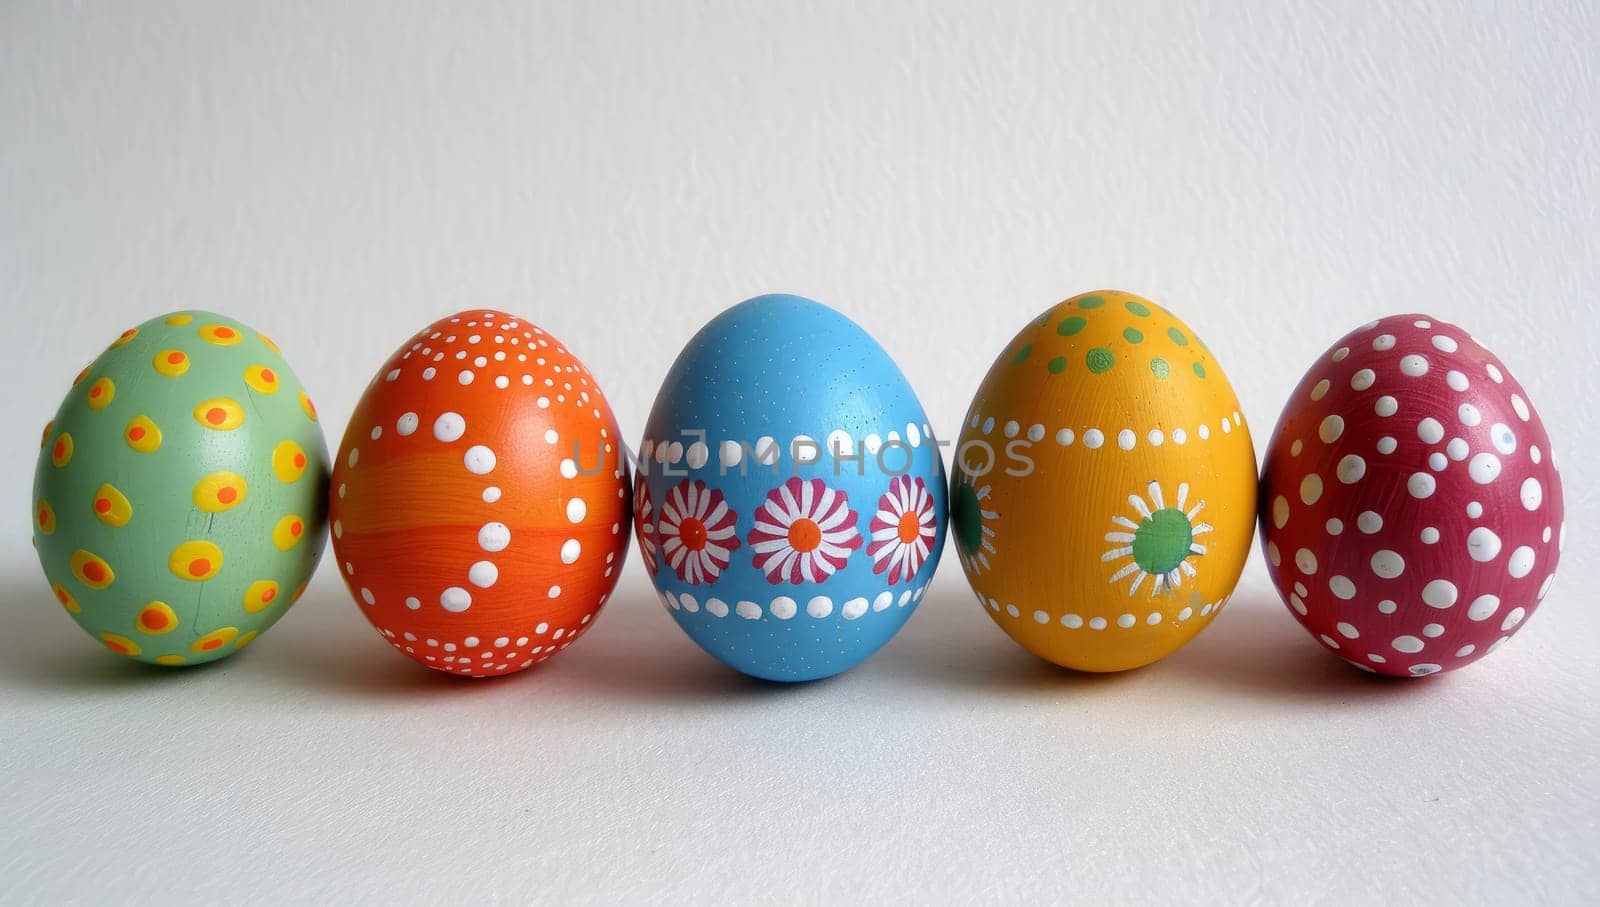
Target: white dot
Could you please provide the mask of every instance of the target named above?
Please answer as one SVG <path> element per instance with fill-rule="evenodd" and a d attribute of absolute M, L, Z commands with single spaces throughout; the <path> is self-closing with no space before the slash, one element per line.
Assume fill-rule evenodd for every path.
<path fill-rule="evenodd" d="M 472 600 L 470 594 L 464 589 L 460 587 L 449 587 L 442 592 L 440 598 L 441 607 L 450 612 L 461 612 L 466 610 L 470 607 Z"/>
<path fill-rule="evenodd" d="M 809 600 L 806 607 L 807 614 L 814 619 L 822 619 L 828 617 L 833 611 L 833 602 L 826 596 L 816 596 Z"/>
<path fill-rule="evenodd" d="M 1428 444 L 1437 444 L 1444 438 L 1444 430 L 1442 424 L 1436 419 L 1432 417 L 1427 417 L 1418 422 L 1417 433 L 1420 439 Z"/>
<path fill-rule="evenodd" d="M 1319 436 L 1324 443 L 1333 443 L 1343 434 L 1345 423 L 1341 416 L 1333 414 L 1324 418 L 1319 426 L 1318 432 Z"/>
<path fill-rule="evenodd" d="M 407 597 L 404 601 L 405 607 L 414 611 L 420 609 L 421 603 L 419 599 L 415 597 Z"/>
<path fill-rule="evenodd" d="M 1049 621 L 1049 616 L 1045 611 L 1037 610 L 1033 612 L 1032 616 L 1035 622 L 1039 624 L 1047 624 Z"/>
<path fill-rule="evenodd" d="M 1472 501 L 1466 505 L 1466 512 L 1469 518 L 1476 519 L 1481 517 L 1483 512 L 1483 508 L 1480 502 Z"/>
<path fill-rule="evenodd" d="M 1467 390 L 1469 386 L 1469 382 L 1466 376 L 1461 372 L 1457 370 L 1452 370 L 1447 373 L 1446 378 L 1447 385 L 1453 390 L 1459 392 L 1463 392 Z"/>
<path fill-rule="evenodd" d="M 1398 608 L 1397 603 L 1392 600 L 1385 599 L 1380 601 L 1377 606 L 1380 613 L 1387 614 L 1392 614 L 1396 612 Z"/>
<path fill-rule="evenodd" d="M 1403 374 L 1413 377 L 1419 377 L 1425 375 L 1429 369 L 1429 364 L 1426 358 L 1418 354 L 1410 354 L 1400 359 L 1400 369 Z"/>
<path fill-rule="evenodd" d="M 1151 429 L 1147 436 L 1147 440 L 1150 445 L 1158 447 L 1162 445 L 1165 439 L 1164 434 L 1161 429 Z"/>
<path fill-rule="evenodd" d="M 547 597 L 550 599 L 554 599 L 560 596 L 562 589 L 558 583 L 554 585 L 551 585 L 547 591 Z M 558 630 L 554 638 L 558 638 L 562 631 Z"/>
<path fill-rule="evenodd" d="M 1424 602 L 1434 608 L 1445 609 L 1452 607 L 1457 600 L 1458 594 L 1457 588 L 1452 582 L 1442 579 L 1435 579 L 1426 584 L 1422 591 L 1421 596 Z"/>
<path fill-rule="evenodd" d="M 1376 443 L 1376 448 L 1380 454 L 1386 455 L 1391 454 L 1396 450 L 1398 441 L 1391 436 L 1383 436 Z"/>
<path fill-rule="evenodd" d="M 1208 440 L 1211 434 L 1209 425 L 1202 423 L 1197 427 L 1197 433 L 1201 440 Z"/>
<path fill-rule="evenodd" d="M 875 612 L 885 610 L 891 606 L 894 602 L 893 592 L 885 591 L 878 594 L 872 602 L 872 608 Z M 905 592 L 902 597 L 908 597 L 910 592 Z"/>
<path fill-rule="evenodd" d="M 1320 498 L 1323 492 L 1323 483 L 1319 476 L 1313 473 L 1305 476 L 1300 484 L 1299 493 L 1302 502 L 1307 505 L 1315 504 Z"/>
<path fill-rule="evenodd" d="M 1403 653 L 1414 654 L 1422 651 L 1424 644 L 1422 640 L 1410 635 L 1402 635 L 1394 638 L 1391 643 L 1394 649 Z"/>
<path fill-rule="evenodd" d="M 1491 530 L 1486 527 L 1479 526 L 1473 529 L 1468 535 L 1467 542 L 1468 552 L 1472 559 L 1478 562 L 1483 563 L 1493 560 L 1500 552 L 1502 545 L 1501 539 Z"/>
<path fill-rule="evenodd" d="M 769 613 L 774 617 L 781 620 L 788 620 L 793 618 L 797 612 L 797 604 L 794 599 L 786 596 L 778 596 L 769 605 Z"/>
<path fill-rule="evenodd" d="M 1092 449 L 1096 449 L 1102 446 L 1104 442 L 1104 434 L 1098 429 L 1087 429 L 1083 435 L 1083 442 L 1085 447 Z"/>
<path fill-rule="evenodd" d="M 1055 438 L 1057 444 L 1061 446 L 1068 446 L 1073 442 L 1074 436 L 1074 432 L 1069 428 L 1062 428 L 1056 433 Z"/>
<path fill-rule="evenodd" d="M 1423 528 L 1419 534 L 1419 538 L 1426 544 L 1433 544 L 1437 543 L 1440 537 L 1440 531 L 1435 527 L 1429 526 Z"/>
<path fill-rule="evenodd" d="M 425 381 L 430 380 L 437 374 L 437 370 L 434 367 L 430 366 L 423 370 L 422 376 Z"/>
<path fill-rule="evenodd" d="M 1412 497 L 1419 499 L 1425 499 L 1431 496 L 1436 488 L 1436 482 L 1433 476 L 1427 473 L 1417 472 L 1412 475 L 1407 483 L 1408 490 Z"/>
<path fill-rule="evenodd" d="M 1436 638 L 1444 634 L 1445 629 L 1443 625 L 1438 623 L 1429 623 L 1424 626 L 1422 632 L 1425 637 L 1432 638 Z"/>
<path fill-rule="evenodd" d="M 701 469 L 709 460 L 709 448 L 703 441 L 695 441 L 688 448 L 685 455 L 685 461 L 690 469 Z M 808 449 L 806 454 L 814 458 L 816 452 L 812 449 Z M 795 439 L 799 442 L 800 438 Z M 809 442 L 810 438 L 805 440 Z"/>
<path fill-rule="evenodd" d="M 1266 551 L 1270 564 L 1275 567 L 1280 566 L 1281 562 L 1281 552 L 1275 542 L 1269 540 L 1266 547 Z"/>
<path fill-rule="evenodd" d="M 478 544 L 484 551 L 497 552 L 503 550 L 510 544 L 510 529 L 502 522 L 488 522 L 481 527 L 478 534 Z"/>
<path fill-rule="evenodd" d="M 1107 621 L 1102 617 L 1097 616 L 1090 619 L 1089 623 L 1089 627 L 1094 630 L 1104 630 L 1107 626 Z"/>
<path fill-rule="evenodd" d="M 1329 587 L 1335 596 L 1343 600 L 1349 600 L 1355 597 L 1356 591 L 1353 581 L 1342 575 L 1334 575 L 1329 580 Z"/>
<path fill-rule="evenodd" d="M 1469 656 L 1476 650 L 1476 646 L 1473 644 L 1467 644 L 1455 651 L 1455 657 L 1462 658 Z"/>
<path fill-rule="evenodd" d="M 1123 429 L 1118 433 L 1117 440 L 1118 446 L 1124 450 L 1131 450 L 1134 446 L 1136 442 L 1136 436 L 1130 429 Z"/>
<path fill-rule="evenodd" d="M 914 423 L 908 423 L 906 427 L 906 438 L 912 447 L 916 447 L 920 445 L 922 438 L 922 432 L 918 425 Z M 1029 432 L 1030 438 L 1035 441 L 1041 440 L 1044 432 L 1043 426 L 1037 425 Z M 1037 429 L 1039 436 L 1034 438 L 1034 429 Z"/>
<path fill-rule="evenodd" d="M 1446 452 L 1450 458 L 1459 462 L 1467 457 L 1470 451 L 1469 444 L 1462 438 L 1458 437 L 1453 439 L 1446 445 Z"/>
<path fill-rule="evenodd" d="M 1310 393 L 1310 398 L 1313 402 L 1320 401 L 1326 394 L 1332 385 L 1328 379 L 1321 379 L 1313 388 Z"/>
<path fill-rule="evenodd" d="M 541 396 L 536 399 L 536 405 L 541 409 L 550 407 L 550 401 L 548 397 Z M 524 379 L 529 379 L 529 376 L 524 376 Z M 524 383 L 529 383 L 529 380 L 525 380 Z"/>
<path fill-rule="evenodd" d="M 1372 349 L 1379 351 L 1386 351 L 1392 349 L 1396 342 L 1396 338 L 1390 334 L 1383 334 L 1372 340 Z"/>
<path fill-rule="evenodd" d="M 1384 579 L 1394 579 L 1402 575 L 1405 569 L 1405 562 L 1403 556 L 1391 549 L 1383 549 L 1373 554 L 1370 560 L 1371 569 L 1378 576 Z"/>
<path fill-rule="evenodd" d="M 374 441 L 378 440 L 381 436 L 383 430 L 381 426 L 374 426 L 371 430 L 370 435 L 370 439 Z"/>
<path fill-rule="evenodd" d="M 1478 596 L 1470 605 L 1467 612 L 1470 621 L 1482 621 L 1487 619 L 1497 612 L 1501 602 L 1497 596 L 1490 594 Z"/>
<path fill-rule="evenodd" d="M 567 518 L 572 524 L 581 523 L 584 519 L 586 515 L 586 505 L 584 499 L 575 497 L 568 501 L 565 509 Z"/>
<path fill-rule="evenodd" d="M 359 458 L 359 448 L 352 448 L 350 451 L 347 460 L 348 467 L 355 467 Z"/>
<path fill-rule="evenodd" d="M 1118 626 L 1125 629 L 1134 626 L 1137 621 L 1134 615 L 1128 613 L 1124 613 L 1117 618 L 1117 622 Z"/>
<path fill-rule="evenodd" d="M 475 375 L 471 370 L 463 369 L 458 374 L 458 380 L 461 385 L 470 385 L 475 380 Z"/>
<path fill-rule="evenodd" d="M 579 558 L 581 551 L 581 543 L 576 539 L 568 539 L 563 542 L 560 552 L 561 559 L 564 564 L 572 564 Z"/>
<path fill-rule="evenodd" d="M 1432 345 L 1437 349 L 1443 352 L 1450 353 L 1456 352 L 1458 348 L 1458 344 L 1454 339 L 1444 335 L 1435 335 L 1432 339 Z"/>
<path fill-rule="evenodd" d="M 1523 607 L 1517 607 L 1508 612 L 1501 625 L 1502 631 L 1508 631 L 1520 623 L 1525 616 L 1526 612 Z"/>
<path fill-rule="evenodd" d="M 1044 426 L 1040 424 L 1034 424 L 1028 429 L 1027 436 L 1030 441 L 1037 443 L 1043 439 L 1045 432 Z M 914 432 L 915 426 L 911 425 L 907 427 Z M 912 446 L 916 446 L 913 442 Z"/>
<path fill-rule="evenodd" d="M 466 423 L 462 416 L 454 412 L 445 412 L 436 419 L 433 428 L 433 433 L 436 440 L 447 443 L 453 442 L 463 437 L 466 427 Z"/>
<path fill-rule="evenodd" d="M 1398 400 L 1394 397 L 1389 395 L 1385 395 L 1378 398 L 1374 405 L 1374 411 L 1381 417 L 1389 417 L 1394 415 L 1398 410 Z"/>
<path fill-rule="evenodd" d="M 1540 507 L 1542 502 L 1542 486 L 1538 479 L 1533 477 L 1527 477 L 1520 486 L 1520 500 L 1525 510 L 1534 511 Z"/>
<path fill-rule="evenodd" d="M 491 449 L 482 445 L 474 445 L 467 450 L 463 459 L 464 465 L 469 472 L 480 475 L 488 474 L 496 467 L 496 457 Z"/>
<path fill-rule="evenodd" d="M 374 595 L 369 588 L 362 587 L 360 591 L 360 595 L 362 599 L 366 604 L 371 605 L 375 603 L 375 599 Z"/>
<path fill-rule="evenodd" d="M 759 605 L 753 601 L 745 600 L 740 600 L 735 607 L 735 611 L 739 617 L 748 620 L 756 620 L 760 619 L 762 615 L 762 611 Z"/>
<path fill-rule="evenodd" d="M 1336 468 L 1337 476 L 1342 484 L 1353 484 L 1362 479 L 1366 471 L 1366 461 L 1358 455 L 1350 454 L 1341 459 Z"/>
<path fill-rule="evenodd" d="M 1005 605 L 1005 612 L 1012 618 L 1016 618 L 1020 616 L 1020 612 L 1016 605 L 1012 604 Z"/>
<path fill-rule="evenodd" d="M 1477 408 L 1469 403 L 1463 403 L 1458 408 L 1458 418 L 1461 423 L 1470 427 L 1474 427 L 1480 424 L 1482 420 L 1481 414 Z"/>
<path fill-rule="evenodd" d="M 1507 566 L 1508 572 L 1513 578 L 1523 578 L 1531 572 L 1535 563 L 1535 552 L 1530 546 L 1519 546 L 1510 555 Z"/>
<path fill-rule="evenodd" d="M 1374 383 L 1376 376 L 1374 371 L 1369 368 L 1363 368 L 1352 375 L 1350 381 L 1350 386 L 1355 390 L 1360 391 L 1364 391 L 1370 388 Z"/>
<path fill-rule="evenodd" d="M 1341 621 L 1335 626 L 1340 634 L 1349 639 L 1354 639 L 1359 638 L 1359 633 L 1356 627 L 1349 623 Z"/>
<path fill-rule="evenodd" d="M 468 578 L 472 585 L 482 588 L 488 588 L 494 585 L 498 578 L 498 567 L 490 561 L 478 561 L 471 565 L 468 572 Z"/>
<path fill-rule="evenodd" d="M 577 473 L 577 467 L 575 461 L 570 458 L 563 458 L 560 463 L 558 469 L 561 476 L 566 479 L 572 479 L 576 477 Z"/>
<path fill-rule="evenodd" d="M 1081 616 L 1071 613 L 1064 615 L 1061 619 L 1061 624 L 1069 629 L 1078 629 L 1082 627 L 1084 622 Z"/>
<path fill-rule="evenodd" d="M 501 489 L 496 486 L 487 486 L 482 493 L 482 499 L 487 503 L 495 503 L 501 498 Z"/>
<path fill-rule="evenodd" d="M 1525 422 L 1529 421 L 1530 417 L 1530 410 L 1526 402 L 1520 395 L 1513 393 L 1511 396 L 1511 404 L 1519 419 Z"/>
<path fill-rule="evenodd" d="M 1374 534 L 1381 530 L 1383 523 L 1383 519 L 1378 513 L 1368 510 L 1361 513 L 1357 518 L 1357 527 L 1365 534 Z"/>
<path fill-rule="evenodd" d="M 1182 428 L 1177 428 L 1172 431 L 1171 437 L 1174 444 L 1183 445 L 1187 442 L 1187 432 Z"/>
<path fill-rule="evenodd" d="M 734 467 L 740 462 L 742 455 L 742 447 L 738 442 L 731 440 L 724 440 L 719 447 L 720 461 L 724 467 Z M 834 436 L 830 435 L 830 444 Z"/>
<path fill-rule="evenodd" d="M 1299 548 L 1295 554 L 1295 561 L 1297 569 L 1303 574 L 1308 575 L 1315 574 L 1318 565 L 1316 556 L 1308 549 L 1304 548 Z"/>
<path fill-rule="evenodd" d="M 1282 529 L 1286 524 L 1290 515 L 1290 507 L 1288 502 L 1283 496 L 1279 495 L 1274 499 L 1273 506 L 1273 520 L 1276 528 Z"/>
<path fill-rule="evenodd" d="M 1542 462 L 1542 454 L 1539 447 L 1535 445 L 1531 445 L 1529 448 L 1529 457 L 1536 466 Z"/>
<path fill-rule="evenodd" d="M 1350 351 L 1349 347 L 1345 346 L 1341 346 L 1331 355 L 1331 361 L 1335 363 L 1341 362 L 1349 355 Z"/>
<path fill-rule="evenodd" d="M 1319 637 L 1322 642 L 1331 648 L 1337 649 L 1341 648 L 1339 642 L 1326 634 L 1320 634 Z"/>
<path fill-rule="evenodd" d="M 1494 454 L 1486 452 L 1480 452 L 1472 457 L 1468 464 L 1468 473 L 1472 480 L 1479 484 L 1490 484 L 1500 475 L 1502 464 L 1498 457 Z"/>
<path fill-rule="evenodd" d="M 1298 613 L 1303 616 L 1308 615 L 1308 609 L 1300 595 L 1296 593 L 1289 595 L 1289 602 L 1292 608 Z"/>
<path fill-rule="evenodd" d="M 1436 451 L 1429 455 L 1428 462 L 1429 467 L 1435 471 L 1443 471 L 1448 465 L 1448 461 L 1444 453 Z"/>
<path fill-rule="evenodd" d="M 1495 383 L 1503 383 L 1504 378 L 1499 368 L 1494 363 L 1488 363 L 1485 367 L 1486 372 Z"/>
<path fill-rule="evenodd" d="M 1325 531 L 1331 536 L 1339 536 L 1344 530 L 1344 525 L 1343 521 L 1337 518 L 1329 518 L 1325 523 Z"/>
<path fill-rule="evenodd" d="M 1508 456 L 1515 452 L 1517 444 L 1516 436 L 1509 426 L 1502 423 L 1495 423 L 1490 430 L 1491 442 L 1500 454 Z"/>

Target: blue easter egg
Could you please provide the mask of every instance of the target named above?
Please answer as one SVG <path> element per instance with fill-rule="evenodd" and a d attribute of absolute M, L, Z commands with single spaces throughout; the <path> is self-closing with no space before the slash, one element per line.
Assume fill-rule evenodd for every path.
<path fill-rule="evenodd" d="M 941 456 L 923 408 L 904 376 L 883 349 L 854 322 L 822 304 L 797 296 L 769 295 L 748 300 L 718 315 L 687 343 L 667 376 L 653 406 L 639 451 L 634 498 L 635 526 L 647 570 L 672 618 L 703 649 L 738 671 L 771 680 L 800 681 L 828 677 L 858 665 L 887 642 L 911 616 L 935 570 L 945 537 L 946 487 Z"/>

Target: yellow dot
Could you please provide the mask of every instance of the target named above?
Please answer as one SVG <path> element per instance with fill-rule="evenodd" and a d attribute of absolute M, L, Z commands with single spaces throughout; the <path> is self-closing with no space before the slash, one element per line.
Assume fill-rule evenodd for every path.
<path fill-rule="evenodd" d="M 151 601 L 140 611 L 135 620 L 136 629 L 147 635 L 163 635 L 177 628 L 178 618 L 172 608 L 164 602 Z"/>
<path fill-rule="evenodd" d="M 74 447 L 72 436 L 68 433 L 62 432 L 56 439 L 52 448 L 51 455 L 53 465 L 59 468 L 67 465 L 72 458 Z"/>
<path fill-rule="evenodd" d="M 315 422 L 319 420 L 316 409 L 313 403 L 307 394 L 303 390 L 299 392 L 298 397 L 301 407 L 311 421 Z"/>
<path fill-rule="evenodd" d="M 250 585 L 244 594 L 243 605 L 246 611 L 250 613 L 257 613 L 269 607 L 277 601 L 280 595 L 279 583 L 271 580 L 258 580 Z"/>
<path fill-rule="evenodd" d="M 138 328 L 130 328 L 121 333 L 118 338 L 110 344 L 109 349 L 120 348 L 133 340 L 139 333 Z"/>
<path fill-rule="evenodd" d="M 141 647 L 130 638 L 119 634 L 106 632 L 101 634 L 100 638 L 107 648 L 119 654 L 127 656 L 136 656 L 142 653 Z"/>
<path fill-rule="evenodd" d="M 71 613 L 76 614 L 81 612 L 81 608 L 74 598 L 62 584 L 58 583 L 52 583 L 52 590 L 57 600 L 65 609 Z"/>
<path fill-rule="evenodd" d="M 239 636 L 234 645 L 235 650 L 241 650 L 251 643 L 258 635 L 258 631 L 251 631 Z"/>
<path fill-rule="evenodd" d="M 198 332 L 201 338 L 211 344 L 222 346 L 230 346 L 238 344 L 242 339 L 242 332 L 232 326 L 215 324 L 208 324 L 199 328 Z"/>
<path fill-rule="evenodd" d="M 167 666 L 180 666 L 186 664 L 187 659 L 183 656 L 174 654 L 164 654 L 166 655 L 157 656 L 154 660 L 156 664 Z"/>
<path fill-rule="evenodd" d="M 244 478 L 236 473 L 225 471 L 219 471 L 206 476 L 199 481 L 194 488 L 192 495 L 195 505 L 203 511 L 211 513 L 223 512 L 236 506 L 244 501 L 249 490 Z"/>
<path fill-rule="evenodd" d="M 201 654 L 213 653 L 235 639 L 239 635 L 236 627 L 224 627 L 207 634 L 194 641 L 190 647 L 191 651 Z"/>
<path fill-rule="evenodd" d="M 36 506 L 35 518 L 39 531 L 46 535 L 51 535 L 56 529 L 56 516 L 53 508 L 48 501 L 41 499 Z"/>
<path fill-rule="evenodd" d="M 257 364 L 245 368 L 244 379 L 247 385 L 257 392 L 270 395 L 277 392 L 279 385 L 279 380 L 277 372 L 269 367 Z"/>
<path fill-rule="evenodd" d="M 263 343 L 265 345 L 275 353 L 281 353 L 279 346 L 269 337 L 267 335 L 258 333 L 258 337 Z"/>
<path fill-rule="evenodd" d="M 288 551 L 297 545 L 305 534 L 305 522 L 301 517 L 291 514 L 280 519 L 274 529 L 272 536 L 274 544 L 281 550 Z"/>
<path fill-rule="evenodd" d="M 131 448 L 140 453 L 151 453 L 158 449 L 162 442 L 162 434 L 153 421 L 144 415 L 138 415 L 129 421 L 124 433 L 125 440 Z"/>
<path fill-rule="evenodd" d="M 74 575 L 87 587 L 98 590 L 106 588 L 114 582 L 115 576 L 113 570 L 107 562 L 98 556 L 83 549 L 77 549 L 69 556 L 69 566 Z"/>
<path fill-rule="evenodd" d="M 223 564 L 223 553 L 214 543 L 192 539 L 177 546 L 169 555 L 168 564 L 170 571 L 181 579 L 197 582 L 203 582 L 216 576 Z"/>
<path fill-rule="evenodd" d="M 308 580 L 301 583 L 293 592 L 290 597 L 291 604 L 298 602 L 306 590 L 309 580 Z"/>
<path fill-rule="evenodd" d="M 272 457 L 272 464 L 275 475 L 283 482 L 290 483 L 297 481 L 304 474 L 308 461 L 302 447 L 292 440 L 284 440 L 275 446 Z"/>
<path fill-rule="evenodd" d="M 244 411 L 238 402 L 228 398 L 214 398 L 201 402 L 193 411 L 194 418 L 203 426 L 217 430 L 233 430 L 242 425 L 245 417 Z"/>
<path fill-rule="evenodd" d="M 73 378 L 72 385 L 74 388 L 83 381 L 87 376 L 93 364 L 86 366 Z"/>
<path fill-rule="evenodd" d="M 186 313 L 178 313 L 166 317 L 165 324 L 172 326 L 183 326 L 193 322 L 193 316 Z"/>
<path fill-rule="evenodd" d="M 87 402 L 90 409 L 97 411 L 105 409 L 114 399 L 116 389 L 113 381 L 107 377 L 101 377 L 90 386 L 87 397 Z"/>
<path fill-rule="evenodd" d="M 152 359 L 152 366 L 159 374 L 169 377 L 177 377 L 183 375 L 189 370 L 191 362 L 187 354 L 179 350 L 173 349 L 164 349 L 157 352 Z"/>
<path fill-rule="evenodd" d="M 40 443 L 41 450 L 46 444 L 54 426 L 53 420 L 49 420 L 46 424 L 41 434 Z"/>
<path fill-rule="evenodd" d="M 96 517 L 108 526 L 121 527 L 131 519 L 132 513 L 131 503 L 120 490 L 107 483 L 99 487 L 92 501 L 92 507 Z"/>

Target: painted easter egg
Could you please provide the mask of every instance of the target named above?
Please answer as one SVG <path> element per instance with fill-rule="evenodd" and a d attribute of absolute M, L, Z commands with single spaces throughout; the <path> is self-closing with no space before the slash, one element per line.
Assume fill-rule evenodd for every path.
<path fill-rule="evenodd" d="M 1564 519 L 1562 487 L 1545 427 L 1524 390 L 1501 361 L 1460 328 L 1427 315 L 1405 314 L 1374 321 L 1341 338 L 1308 370 L 1286 405 L 1269 446 L 1262 484 L 1261 531 L 1274 583 L 1295 617 L 1329 651 L 1365 670 L 1401 677 L 1425 676 L 1461 667 L 1490 653 L 1520 628 L 1549 591 L 1560 554 Z"/>
<path fill-rule="evenodd" d="M 274 624 L 300 596 L 321 555 L 328 470 L 325 443 L 312 402 L 272 341 L 236 320 L 200 310 L 163 315 L 124 332 L 80 374 L 44 431 L 33 486 L 34 544 L 55 597 L 80 626 L 113 652 L 145 662 L 176 666 L 216 661 L 244 647 Z"/>
<path fill-rule="evenodd" d="M 1117 671 L 1149 664 L 1175 651 L 1206 626 L 1227 603 L 1248 555 L 1254 522 L 1256 479 L 1253 446 L 1236 397 L 1224 373 L 1200 338 L 1171 313 L 1147 299 L 1119 291 L 1098 291 L 1070 299 L 1045 311 L 1015 337 L 992 366 L 972 401 L 958 444 L 952 487 L 952 523 L 961 564 L 983 608 L 1022 647 L 1056 664 L 1087 671 Z"/>
<path fill-rule="evenodd" d="M 856 324 L 823 304 L 795 296 L 771 295 L 750 299 L 718 315 L 689 341 L 668 373 L 654 404 L 641 445 L 634 491 L 635 525 L 646 568 L 672 618 L 704 650 L 739 671 L 770 680 L 801 681 L 834 675 L 857 665 L 885 644 L 911 616 L 934 572 L 943 543 L 946 504 L 942 462 L 926 414 L 902 373 L 882 348 Z"/>
<path fill-rule="evenodd" d="M 586 632 L 613 589 L 627 553 L 629 506 L 626 462 L 614 414 L 589 369 L 559 341 L 528 321 L 500 312 L 475 310 L 440 319 L 405 342 L 379 369 L 358 403 L 335 459 L 330 510 L 334 552 L 343 579 L 361 612 L 394 648 L 430 669 L 477 677 L 511 674 L 547 659 Z"/>

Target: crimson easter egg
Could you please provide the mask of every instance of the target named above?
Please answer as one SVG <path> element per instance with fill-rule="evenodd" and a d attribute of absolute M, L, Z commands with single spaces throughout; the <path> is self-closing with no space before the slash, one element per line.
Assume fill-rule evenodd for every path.
<path fill-rule="evenodd" d="M 1394 676 L 1424 676 L 1463 667 L 1494 650 L 1522 626 L 1550 590 L 1563 541 L 1563 491 L 1545 428 L 1524 390 L 1501 361 L 1461 328 L 1423 315 L 1407 314 L 1371 322 L 1340 339 L 1305 375 L 1285 408 L 1268 448 L 1261 495 L 1261 529 L 1273 580 L 1294 615 L 1327 649 L 1361 668 Z"/>
<path fill-rule="evenodd" d="M 627 470 L 613 413 L 590 372 L 567 348 L 538 327 L 506 313 L 475 310 L 439 320 L 405 342 L 378 371 L 354 411 L 336 458 L 329 513 L 338 568 L 360 610 L 394 648 L 435 670 L 480 677 L 514 673 L 548 658 L 586 632 L 617 581 L 629 544 L 630 505 Z"/>

